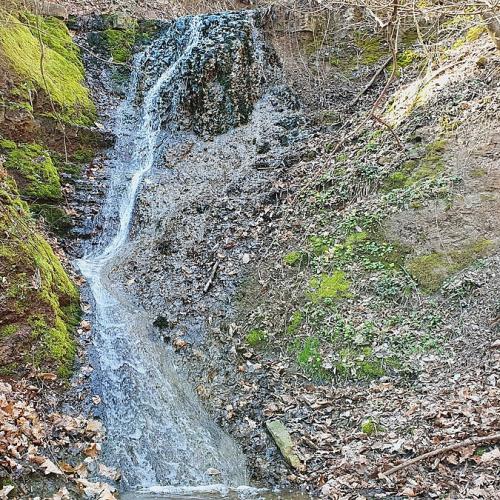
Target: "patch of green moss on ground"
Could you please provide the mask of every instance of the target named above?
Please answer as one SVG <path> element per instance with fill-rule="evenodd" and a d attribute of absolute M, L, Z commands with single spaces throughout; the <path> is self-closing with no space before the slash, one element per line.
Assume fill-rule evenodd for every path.
<path fill-rule="evenodd" d="M 5 141 L 0 142 L 0 151 L 6 152 L 5 168 L 18 179 L 18 184 L 21 194 L 32 199 L 37 199 L 57 201 L 62 198 L 61 185 L 58 171 L 54 165 L 50 156 L 41 146 L 36 144 L 20 145 L 18 146 L 10 144 L 6 147 Z"/>
<path fill-rule="evenodd" d="M 296 342 L 295 346 L 295 350 L 297 354 L 297 362 L 306 374 L 317 380 L 325 381 L 331 378 L 331 374 L 327 370 L 323 368 L 323 362 L 321 354 L 319 338 L 314 337 L 310 337 L 302 341 Z"/>
<path fill-rule="evenodd" d="M 361 423 L 361 427 L 360 427 L 362 432 L 367 435 L 370 436 L 382 430 L 382 427 L 371 418 L 368 418 Z"/>
<path fill-rule="evenodd" d="M 72 330 L 79 320 L 79 293 L 52 249 L 37 228 L 25 203 L 20 200 L 16 187 L 4 170 L 0 170 L 0 236 L 3 257 L 0 261 L 0 271 L 3 281 L 0 285 L 2 294 L 6 299 L 0 305 L 0 317 L 9 318 L 10 323 L 2 326 L 17 325 L 31 329 L 33 341 L 30 351 L 36 352 L 35 361 L 44 370 L 57 370 L 62 377 L 70 374 L 75 351 Z M 16 356 L 26 355 L 25 362 L 31 362 L 32 358 L 25 353 L 15 351 Z M 16 367 L 9 367 L 10 371 L 16 371 Z"/>
<path fill-rule="evenodd" d="M 399 244 L 385 241 L 381 234 L 375 231 L 370 232 L 362 231 L 357 231 L 348 235 L 342 243 L 337 244 L 333 247 L 331 252 L 337 265 L 341 266 L 355 262 L 360 263 L 366 270 L 378 270 L 394 268 L 396 266 L 401 266 L 408 251 Z"/>
<path fill-rule="evenodd" d="M 34 89 L 41 89 L 48 93 L 58 108 L 59 117 L 68 122 L 77 124 L 88 125 L 93 124 L 95 117 L 95 107 L 84 84 L 84 71 L 75 46 L 64 23 L 55 19 L 26 14 L 18 18 L 2 10 L 5 21 L 0 28 L 0 53 L 18 75 L 24 79 L 23 92 L 27 92 L 30 87 Z"/>
<path fill-rule="evenodd" d="M 0 339 L 3 339 L 11 336 L 17 333 L 18 329 L 18 325 L 14 324 L 9 324 L 4 326 L 0 327 Z"/>
<path fill-rule="evenodd" d="M 324 274 L 319 277 L 315 277 L 310 280 L 309 284 L 311 289 L 308 293 L 309 298 L 314 302 L 327 299 L 333 300 L 350 297 L 353 295 L 349 292 L 350 282 L 346 279 L 344 271 L 337 270 L 332 275 Z"/>
<path fill-rule="evenodd" d="M 401 189 L 409 187 L 420 181 L 430 179 L 434 179 L 444 172 L 445 168 L 445 164 L 443 156 L 446 149 L 446 140 L 440 139 L 431 143 L 426 147 L 425 154 L 420 160 L 408 160 L 403 163 L 400 170 L 395 171 L 388 176 L 382 186 L 383 191 L 388 192 L 395 189 Z"/>
<path fill-rule="evenodd" d="M 405 68 L 411 65 L 416 61 L 419 60 L 419 55 L 416 51 L 409 49 L 407 49 L 398 55 L 397 59 L 397 63 L 399 68 Z"/>
<path fill-rule="evenodd" d="M 253 329 L 246 335 L 245 340 L 245 341 L 248 345 L 252 347 L 256 347 L 265 343 L 267 339 L 267 335 L 263 330 L 257 329 Z"/>
<path fill-rule="evenodd" d="M 372 348 L 367 346 L 363 347 L 355 346 L 343 348 L 339 352 L 339 360 L 334 367 L 338 377 L 346 379 L 370 380 L 379 378 L 386 375 L 388 368 L 399 368 L 402 364 L 394 357 L 376 357 Z"/>
<path fill-rule="evenodd" d="M 303 315 L 301 311 L 297 310 L 292 315 L 289 321 L 287 328 L 287 334 L 292 335 L 296 333 L 299 329 L 303 321 Z"/>
<path fill-rule="evenodd" d="M 296 266 L 300 266 L 306 263 L 307 263 L 308 257 L 306 253 L 305 252 L 297 251 L 294 251 L 290 252 L 284 256 L 283 260 L 285 264 L 292 267 Z"/>
<path fill-rule="evenodd" d="M 467 244 L 462 248 L 446 252 L 433 252 L 429 254 L 416 257 L 410 260 L 407 266 L 408 271 L 424 290 L 430 293 L 438 290 L 447 278 L 467 267 L 479 258 L 488 254 L 493 245 L 492 241 L 484 239 Z"/>
<path fill-rule="evenodd" d="M 487 31 L 486 26 L 479 24 L 468 29 L 464 36 L 459 38 L 453 43 L 452 48 L 455 49 L 460 47 L 467 43 L 471 43 L 477 40 Z"/>

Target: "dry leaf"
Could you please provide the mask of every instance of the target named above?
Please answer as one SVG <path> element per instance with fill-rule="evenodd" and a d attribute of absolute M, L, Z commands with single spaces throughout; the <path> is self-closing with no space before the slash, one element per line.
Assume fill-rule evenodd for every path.
<path fill-rule="evenodd" d="M 47 459 L 39 466 L 44 469 L 45 473 L 45 475 L 52 474 L 56 474 L 60 475 L 64 473 L 49 459 Z"/>

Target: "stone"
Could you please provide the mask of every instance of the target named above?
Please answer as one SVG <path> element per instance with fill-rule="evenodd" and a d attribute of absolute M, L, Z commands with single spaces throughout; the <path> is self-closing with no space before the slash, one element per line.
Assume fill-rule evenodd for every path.
<path fill-rule="evenodd" d="M 271 420 L 266 422 L 266 428 L 275 442 L 286 462 L 293 468 L 301 471 L 305 469 L 305 465 L 300 460 L 297 454 L 295 453 L 293 443 L 290 435 L 284 424 L 279 420 Z"/>

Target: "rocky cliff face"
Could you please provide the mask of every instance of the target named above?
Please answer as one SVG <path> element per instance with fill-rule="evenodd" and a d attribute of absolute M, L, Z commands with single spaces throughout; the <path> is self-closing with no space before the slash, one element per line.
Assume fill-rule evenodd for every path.
<path fill-rule="evenodd" d="M 251 14 L 245 13 L 228 13 L 198 17 L 188 17 L 179 19 L 166 24 L 160 37 L 147 50 L 142 61 L 143 66 L 138 84 L 145 91 L 158 82 L 158 78 L 168 69 L 172 83 L 161 92 L 162 109 L 159 117 L 163 125 L 185 130 L 192 130 L 199 135 L 216 135 L 248 122 L 253 106 L 264 90 L 277 81 L 280 74 L 280 64 L 274 51 L 265 43 L 259 27 L 262 22 L 262 15 L 256 12 Z M 191 50 L 190 57 L 179 58 L 187 50 Z"/>

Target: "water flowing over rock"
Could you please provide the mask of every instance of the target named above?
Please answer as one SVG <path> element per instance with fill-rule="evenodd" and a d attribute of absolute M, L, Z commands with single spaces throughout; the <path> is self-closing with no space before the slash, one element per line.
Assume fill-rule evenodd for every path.
<path fill-rule="evenodd" d="M 211 421 L 189 386 L 177 375 L 170 351 L 152 335 L 153 327 L 145 312 L 133 304 L 115 281 L 120 258 L 127 250 L 135 202 L 144 177 L 161 161 L 166 147 L 175 143 L 175 130 L 188 130 L 200 135 L 218 134 L 247 121 L 264 88 L 278 77 L 280 70 L 276 56 L 266 45 L 258 29 L 259 14 L 249 12 L 183 18 L 168 24 L 155 42 L 135 59 L 128 96 L 116 111 L 111 125 L 118 139 L 108 161 L 109 190 L 102 212 L 103 234 L 77 263 L 87 280 L 95 302 L 93 359 L 95 367 L 96 390 L 101 396 L 104 422 L 108 431 L 104 454 L 106 461 L 122 470 L 122 483 L 127 488 L 150 487 L 154 485 L 183 486 L 222 483 L 233 486 L 246 484 L 245 459 L 238 446 Z M 214 469 L 221 473 L 211 474 Z"/>
<path fill-rule="evenodd" d="M 186 17 L 170 22 L 157 41 L 147 49 L 143 57 L 141 74 L 138 85 L 141 92 L 146 92 L 162 78 L 166 70 L 170 71 L 167 84 L 163 85 L 159 93 L 159 117 L 162 121 L 162 127 L 169 126 L 192 131 L 200 135 L 212 135 L 219 134 L 239 125 L 247 123 L 256 101 L 262 94 L 263 89 L 276 82 L 281 76 L 280 63 L 273 49 L 265 43 L 259 27 L 262 22 L 262 14 L 258 12 L 242 13 L 226 13 L 195 17 Z"/>

